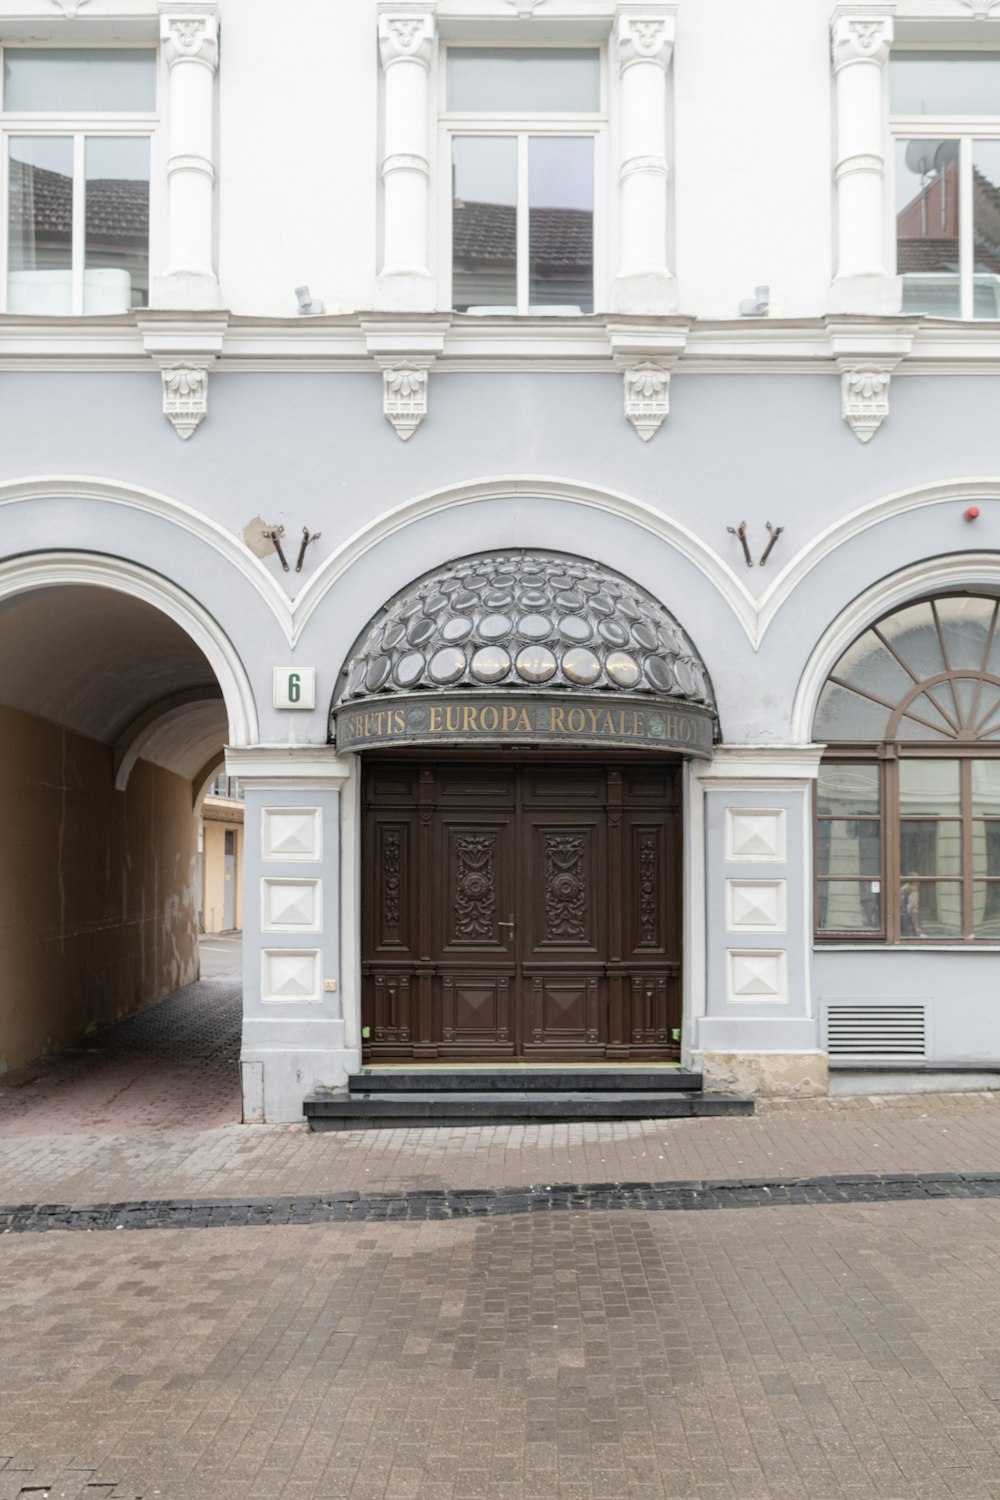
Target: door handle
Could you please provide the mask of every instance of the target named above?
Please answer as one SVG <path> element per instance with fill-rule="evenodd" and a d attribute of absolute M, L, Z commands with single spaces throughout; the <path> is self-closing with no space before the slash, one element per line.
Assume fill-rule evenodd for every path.
<path fill-rule="evenodd" d="M 516 924 L 512 921 L 498 921 L 497 924 L 500 927 L 507 927 L 514 928 Z"/>

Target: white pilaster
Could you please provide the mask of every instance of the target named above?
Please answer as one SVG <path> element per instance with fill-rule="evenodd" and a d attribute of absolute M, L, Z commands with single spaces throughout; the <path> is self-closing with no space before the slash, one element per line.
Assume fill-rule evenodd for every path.
<path fill-rule="evenodd" d="M 671 62 L 675 31 L 674 5 L 631 5 L 619 6 L 615 27 L 621 90 L 622 148 L 619 175 L 621 194 L 621 263 L 612 288 L 613 310 L 630 314 L 663 314 L 676 310 L 675 284 L 667 258 L 667 72 Z"/>
<path fill-rule="evenodd" d="M 693 1064 L 702 1068 L 709 1086 L 724 1091 L 801 1095 L 826 1092 L 827 1062 L 819 1049 L 817 1025 L 811 1000 L 812 884 L 811 851 L 812 789 L 823 748 L 815 745 L 722 746 L 710 762 L 697 768 L 705 815 L 707 976 L 705 1012 L 697 1018 Z"/>
<path fill-rule="evenodd" d="M 400 5 L 380 15 L 378 26 L 379 47 L 384 74 L 384 155 L 382 165 L 384 196 L 384 265 L 376 280 L 375 307 L 387 311 L 430 311 L 436 304 L 435 286 L 430 272 L 428 243 L 430 163 L 428 141 L 429 79 L 435 40 L 434 4 L 430 1 L 417 5 Z"/>
<path fill-rule="evenodd" d="M 154 279 L 153 302 L 156 307 L 188 310 L 217 308 L 220 304 L 218 282 L 214 262 L 214 79 L 218 61 L 218 6 L 215 0 L 159 0 L 161 46 L 169 69 L 168 262 L 165 272 Z"/>
<path fill-rule="evenodd" d="M 244 1087 L 244 1116 L 247 1121 L 278 1123 L 302 1119 L 304 1097 L 318 1087 L 340 1086 L 360 1066 L 356 993 L 346 993 L 341 943 L 350 939 L 341 914 L 340 793 L 350 780 L 351 766 L 329 746 L 285 746 L 227 749 L 227 772 L 240 778 L 245 793 L 244 924 L 244 1013 L 241 1058 Z M 349 982 L 356 985 L 357 967 L 351 958 Z M 353 863 L 347 873 L 347 884 L 354 882 Z"/>
<path fill-rule="evenodd" d="M 888 3 L 860 3 L 836 6 L 831 24 L 837 119 L 836 168 L 837 267 L 830 297 L 830 311 L 872 314 L 897 312 L 900 305 L 899 282 L 887 266 L 884 142 L 885 138 L 886 68 L 893 36 L 892 5 Z"/>

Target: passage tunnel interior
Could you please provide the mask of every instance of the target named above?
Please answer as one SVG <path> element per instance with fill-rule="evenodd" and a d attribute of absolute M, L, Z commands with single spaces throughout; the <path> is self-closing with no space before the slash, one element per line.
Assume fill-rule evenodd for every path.
<path fill-rule="evenodd" d="M 197 793 L 207 770 L 219 763 L 227 736 L 227 716 L 220 688 L 206 657 L 179 625 L 151 605 L 109 588 L 71 584 L 42 588 L 7 600 L 0 610 L 0 817 L 5 835 L 0 848 L 0 1072 L 17 1067 L 198 978 Z"/>

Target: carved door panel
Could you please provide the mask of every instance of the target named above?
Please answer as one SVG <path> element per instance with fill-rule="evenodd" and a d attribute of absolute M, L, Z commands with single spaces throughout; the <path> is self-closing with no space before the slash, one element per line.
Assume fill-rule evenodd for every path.
<path fill-rule="evenodd" d="M 599 1051 L 607 1034 L 604 965 L 606 956 L 605 845 L 605 819 L 601 810 L 586 815 L 529 809 L 522 814 L 521 844 L 525 863 L 518 934 L 522 973 L 523 1047 L 526 1053 L 539 1049 Z"/>
<path fill-rule="evenodd" d="M 436 1030 L 442 1046 L 513 1053 L 514 1041 L 510 1001 L 515 978 L 513 907 L 515 825 L 514 814 L 499 812 L 485 819 L 438 808 L 435 819 L 436 929 L 433 948 L 438 970 L 440 1021 Z"/>

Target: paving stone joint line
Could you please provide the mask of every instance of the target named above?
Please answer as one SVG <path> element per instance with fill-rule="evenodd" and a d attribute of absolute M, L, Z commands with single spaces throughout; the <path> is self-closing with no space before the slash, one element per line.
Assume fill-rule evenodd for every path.
<path fill-rule="evenodd" d="M 569 1211 L 679 1211 L 954 1198 L 1000 1198 L 1000 1172 L 847 1174 L 794 1178 L 538 1185 L 519 1187 L 366 1192 L 352 1190 L 316 1195 L 231 1198 L 190 1198 L 69 1205 L 56 1204 L 0 1206 L 0 1234 L 63 1230 L 91 1232 L 134 1229 L 251 1227 L 353 1222 L 444 1220 Z"/>

